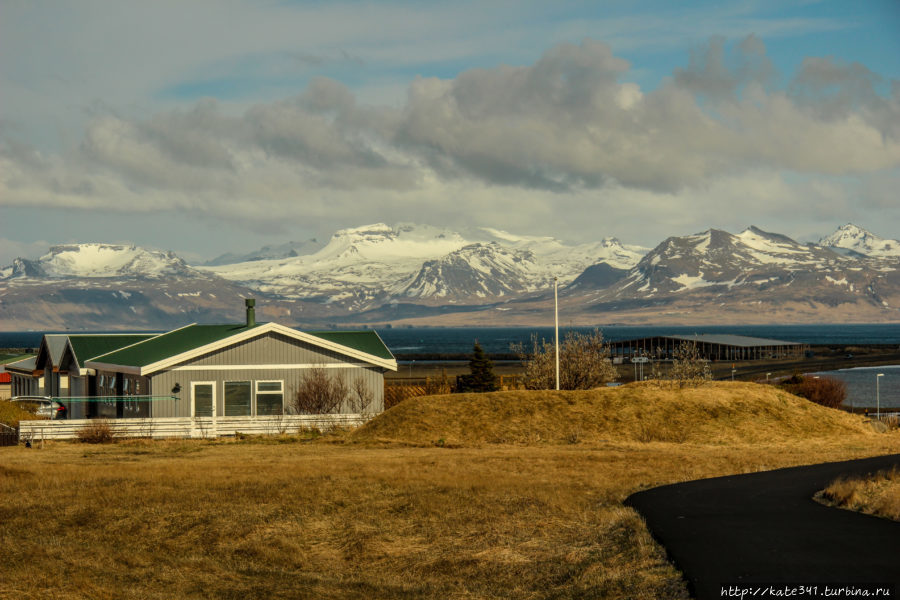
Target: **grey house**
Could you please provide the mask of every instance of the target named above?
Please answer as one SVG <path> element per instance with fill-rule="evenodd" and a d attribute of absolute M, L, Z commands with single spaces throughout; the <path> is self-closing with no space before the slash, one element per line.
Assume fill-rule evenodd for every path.
<path fill-rule="evenodd" d="M 10 392 L 11 396 L 44 395 L 43 378 L 42 376 L 43 372 L 36 369 L 36 355 L 16 362 L 4 365 L 6 372 L 10 374 L 11 380 L 11 388 Z"/>
<path fill-rule="evenodd" d="M 115 416 L 120 418 L 231 417 L 260 417 L 295 414 L 293 399 L 301 389 L 305 376 L 313 369 L 323 369 L 331 378 L 342 378 L 349 388 L 363 390 L 369 401 L 364 412 L 377 413 L 384 409 L 383 376 L 386 371 L 397 369 L 396 361 L 375 331 L 303 332 L 274 323 L 256 324 L 252 306 L 248 303 L 247 323 L 236 325 L 191 325 L 144 340 L 86 361 L 84 367 L 94 374 L 99 416 Z M 354 412 L 349 397 L 335 412 Z"/>

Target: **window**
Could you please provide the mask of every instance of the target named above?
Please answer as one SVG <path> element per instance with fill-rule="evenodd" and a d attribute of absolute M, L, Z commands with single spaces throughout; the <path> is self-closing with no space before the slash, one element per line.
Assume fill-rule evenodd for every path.
<path fill-rule="evenodd" d="M 256 381 L 256 390 L 257 415 L 279 415 L 283 414 L 283 381 Z"/>
<path fill-rule="evenodd" d="M 241 381 L 227 382 L 224 383 L 224 416 L 251 416 L 251 381 Z"/>

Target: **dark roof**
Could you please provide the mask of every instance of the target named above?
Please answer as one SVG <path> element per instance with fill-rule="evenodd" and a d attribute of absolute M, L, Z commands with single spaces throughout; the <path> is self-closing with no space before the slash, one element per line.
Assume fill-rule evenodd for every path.
<path fill-rule="evenodd" d="M 81 369 L 87 360 L 121 349 L 154 337 L 159 334 L 70 334 L 69 341 L 77 366 Z"/>
<path fill-rule="evenodd" d="M 25 372 L 29 374 L 33 372 L 36 368 L 36 356 L 32 356 L 22 360 L 5 364 L 3 368 L 7 371 Z"/>
<path fill-rule="evenodd" d="M 716 344 L 739 347 L 795 346 L 803 344 L 795 342 L 761 338 L 729 334 L 695 334 L 691 335 L 667 335 L 649 336 L 628 340 L 615 340 L 610 343 L 620 345 L 625 345 L 643 340 L 666 338 L 668 339 L 689 341 L 694 342 Z"/>
<path fill-rule="evenodd" d="M 225 325 L 191 325 L 166 333 L 159 335 L 125 348 L 93 357 L 93 361 L 106 364 L 139 367 L 147 366 L 160 361 L 221 340 L 251 329 L 244 324 L 229 324 Z"/>
<path fill-rule="evenodd" d="M 394 357 L 377 333 L 371 330 L 361 330 L 359 331 L 320 331 L 316 332 L 312 331 L 306 333 L 334 343 L 340 344 L 377 357 L 393 361 Z"/>

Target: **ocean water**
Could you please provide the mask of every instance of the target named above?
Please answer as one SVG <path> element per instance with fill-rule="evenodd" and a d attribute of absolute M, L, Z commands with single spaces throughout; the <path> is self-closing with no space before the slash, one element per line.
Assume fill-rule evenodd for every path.
<path fill-rule="evenodd" d="M 900 406 L 900 365 L 893 366 L 864 367 L 816 373 L 812 375 L 828 376 L 844 381 L 847 386 L 847 397 L 845 404 L 849 406 L 875 407 L 879 397 L 882 411 L 886 408 L 890 411 L 896 411 Z M 880 373 L 884 375 L 878 379 L 876 388 L 876 377 Z"/>
<path fill-rule="evenodd" d="M 900 324 L 852 325 L 828 325 L 821 325 L 673 326 L 608 326 L 600 328 L 605 338 L 612 341 L 660 335 L 722 334 L 732 334 L 819 345 L 887 344 L 900 346 Z M 532 328 L 397 328 L 376 330 L 394 354 L 422 354 L 426 353 L 469 354 L 476 339 L 486 351 L 492 354 L 509 353 L 511 344 L 522 343 L 528 346 L 532 333 L 543 339 L 552 340 L 554 335 L 553 327 L 536 327 Z M 561 340 L 567 331 L 589 332 L 594 328 L 570 328 L 560 327 Z"/>

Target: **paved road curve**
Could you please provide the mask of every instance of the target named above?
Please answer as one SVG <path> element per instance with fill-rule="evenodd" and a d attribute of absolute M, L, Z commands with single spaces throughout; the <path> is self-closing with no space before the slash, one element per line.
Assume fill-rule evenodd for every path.
<path fill-rule="evenodd" d="M 692 594 L 699 599 L 720 598 L 723 585 L 750 583 L 788 583 L 823 586 L 828 583 L 892 583 L 891 598 L 900 592 L 900 523 L 820 505 L 811 497 L 841 475 L 864 475 L 900 465 L 900 454 L 881 457 L 702 480 L 661 487 L 634 494 L 625 501 L 643 515 L 652 534 L 666 548 L 671 559 L 687 578 Z"/>

